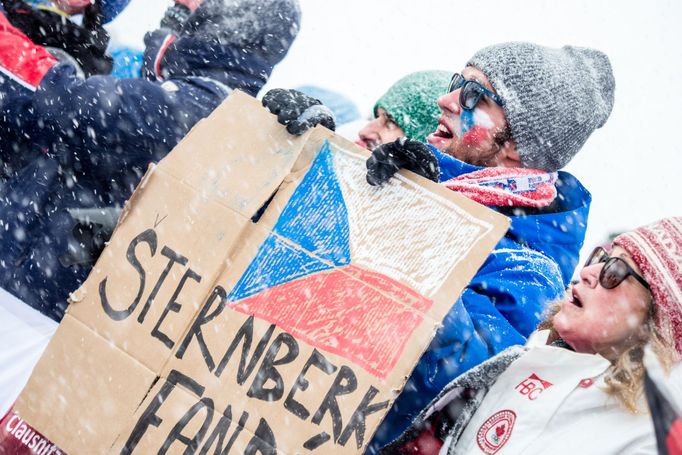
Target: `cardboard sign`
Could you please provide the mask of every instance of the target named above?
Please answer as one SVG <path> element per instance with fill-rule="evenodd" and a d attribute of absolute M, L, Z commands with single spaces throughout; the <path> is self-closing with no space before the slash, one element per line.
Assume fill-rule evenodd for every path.
<path fill-rule="evenodd" d="M 70 308 L 17 403 L 16 413 L 68 453 L 196 453 L 200 454 L 255 453 L 357 453 L 363 450 L 453 302 L 508 227 L 507 219 L 423 178 L 402 173 L 379 189 L 365 183 L 365 151 L 319 127 L 300 137 L 290 136 L 256 100 L 235 92 L 208 118 L 198 124 L 167 158 L 149 170 L 131 199 L 110 242 L 84 285 L 73 296 Z M 269 201 L 257 224 L 251 218 Z"/>

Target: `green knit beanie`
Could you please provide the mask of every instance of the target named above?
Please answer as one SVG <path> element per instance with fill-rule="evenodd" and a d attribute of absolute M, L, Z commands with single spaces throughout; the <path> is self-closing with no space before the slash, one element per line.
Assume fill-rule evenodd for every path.
<path fill-rule="evenodd" d="M 453 72 L 433 70 L 412 73 L 397 81 L 376 103 L 373 110 L 376 119 L 378 107 L 384 109 L 405 133 L 408 138 L 425 142 L 428 135 L 437 129 L 437 121 L 440 114 L 440 110 L 437 105 L 437 100 L 446 93 Z"/>

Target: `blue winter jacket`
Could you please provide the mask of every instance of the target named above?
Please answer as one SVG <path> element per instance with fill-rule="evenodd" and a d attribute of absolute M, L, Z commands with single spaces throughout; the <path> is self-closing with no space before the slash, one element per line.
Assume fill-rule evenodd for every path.
<path fill-rule="evenodd" d="M 527 210 L 527 214 L 514 213 L 514 208 L 493 208 L 511 217 L 511 227 L 489 256 L 448 313 L 430 346 L 421 358 L 402 392 L 377 431 L 367 451 L 373 453 L 399 436 L 417 415 L 448 383 L 461 374 L 511 345 L 524 343 L 527 337 L 536 327 L 547 304 L 561 297 L 572 276 L 584 238 L 591 196 L 575 177 L 565 172 L 559 172 L 557 185 L 558 196 L 553 205 L 543 210 Z M 439 160 L 442 181 L 481 169 L 441 153 L 433 148 Z"/>
<path fill-rule="evenodd" d="M 96 76 L 84 80 L 77 76 L 73 67 L 59 63 L 49 71 L 29 100 L 23 97 L 24 106 L 12 105 L 21 112 L 13 112 L 14 122 L 1 132 L 0 159 L 3 164 L 3 179 L 0 190 L 0 286 L 55 320 L 61 319 L 68 294 L 79 286 L 90 271 L 94 258 L 78 258 L 79 244 L 88 242 L 91 232 L 79 232 L 69 210 L 121 206 L 130 195 L 149 164 L 163 158 L 197 121 L 206 116 L 228 95 L 230 89 L 214 81 L 198 78 L 171 81 L 163 84 L 137 79 L 120 80 L 109 76 Z"/>
<path fill-rule="evenodd" d="M 0 272 L 0 286 L 55 320 L 60 320 L 66 307 L 68 294 L 78 288 L 89 272 L 96 258 L 82 254 L 84 245 L 90 245 L 99 232 L 76 224 L 72 216 L 73 210 L 123 206 L 150 163 L 161 160 L 199 120 L 205 117 L 236 87 L 255 95 L 266 81 L 272 66 L 263 65 L 263 57 L 227 59 L 234 51 L 225 46 L 216 54 L 217 41 L 207 47 L 196 37 L 184 36 L 174 42 L 161 59 L 162 66 L 180 70 L 170 71 L 165 82 L 97 76 L 81 79 L 71 65 L 61 63 L 47 69 L 37 84 L 26 83 L 27 73 L 27 62 L 8 54 L 1 59 L 4 77 L 0 77 Z M 6 24 L 0 32 L 16 39 L 17 32 Z M 273 61 L 284 55 L 278 49 Z"/>

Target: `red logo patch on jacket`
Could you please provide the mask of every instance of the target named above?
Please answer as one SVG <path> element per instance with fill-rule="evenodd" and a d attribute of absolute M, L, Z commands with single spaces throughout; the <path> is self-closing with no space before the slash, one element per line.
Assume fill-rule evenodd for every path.
<path fill-rule="evenodd" d="M 538 398 L 540 394 L 553 385 L 553 384 L 540 378 L 535 374 L 531 374 L 530 376 L 519 383 L 515 388 L 515 390 L 518 390 L 521 395 L 527 396 L 529 400 L 534 400 Z"/>
<path fill-rule="evenodd" d="M 482 424 L 477 433 L 476 441 L 479 447 L 485 454 L 492 455 L 496 453 L 506 444 L 510 437 L 516 420 L 516 414 L 511 410 L 503 410 L 497 412 L 491 416 Z"/>

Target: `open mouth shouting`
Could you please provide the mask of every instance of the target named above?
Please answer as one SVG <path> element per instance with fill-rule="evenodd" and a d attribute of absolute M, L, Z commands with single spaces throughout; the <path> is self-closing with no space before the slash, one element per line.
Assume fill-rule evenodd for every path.
<path fill-rule="evenodd" d="M 568 299 L 570 303 L 580 308 L 584 307 L 583 306 L 582 302 L 580 299 L 580 297 L 576 291 L 575 288 L 572 288 L 568 295 Z"/>
<path fill-rule="evenodd" d="M 450 139 L 454 136 L 452 132 L 444 123 L 440 122 L 439 123 L 437 129 L 433 134 L 437 137 L 446 139 Z"/>
<path fill-rule="evenodd" d="M 435 132 L 431 133 L 427 138 L 428 142 L 433 145 L 453 139 L 455 136 L 452 129 L 448 125 L 445 119 L 441 116 L 438 122 L 438 126 Z"/>

